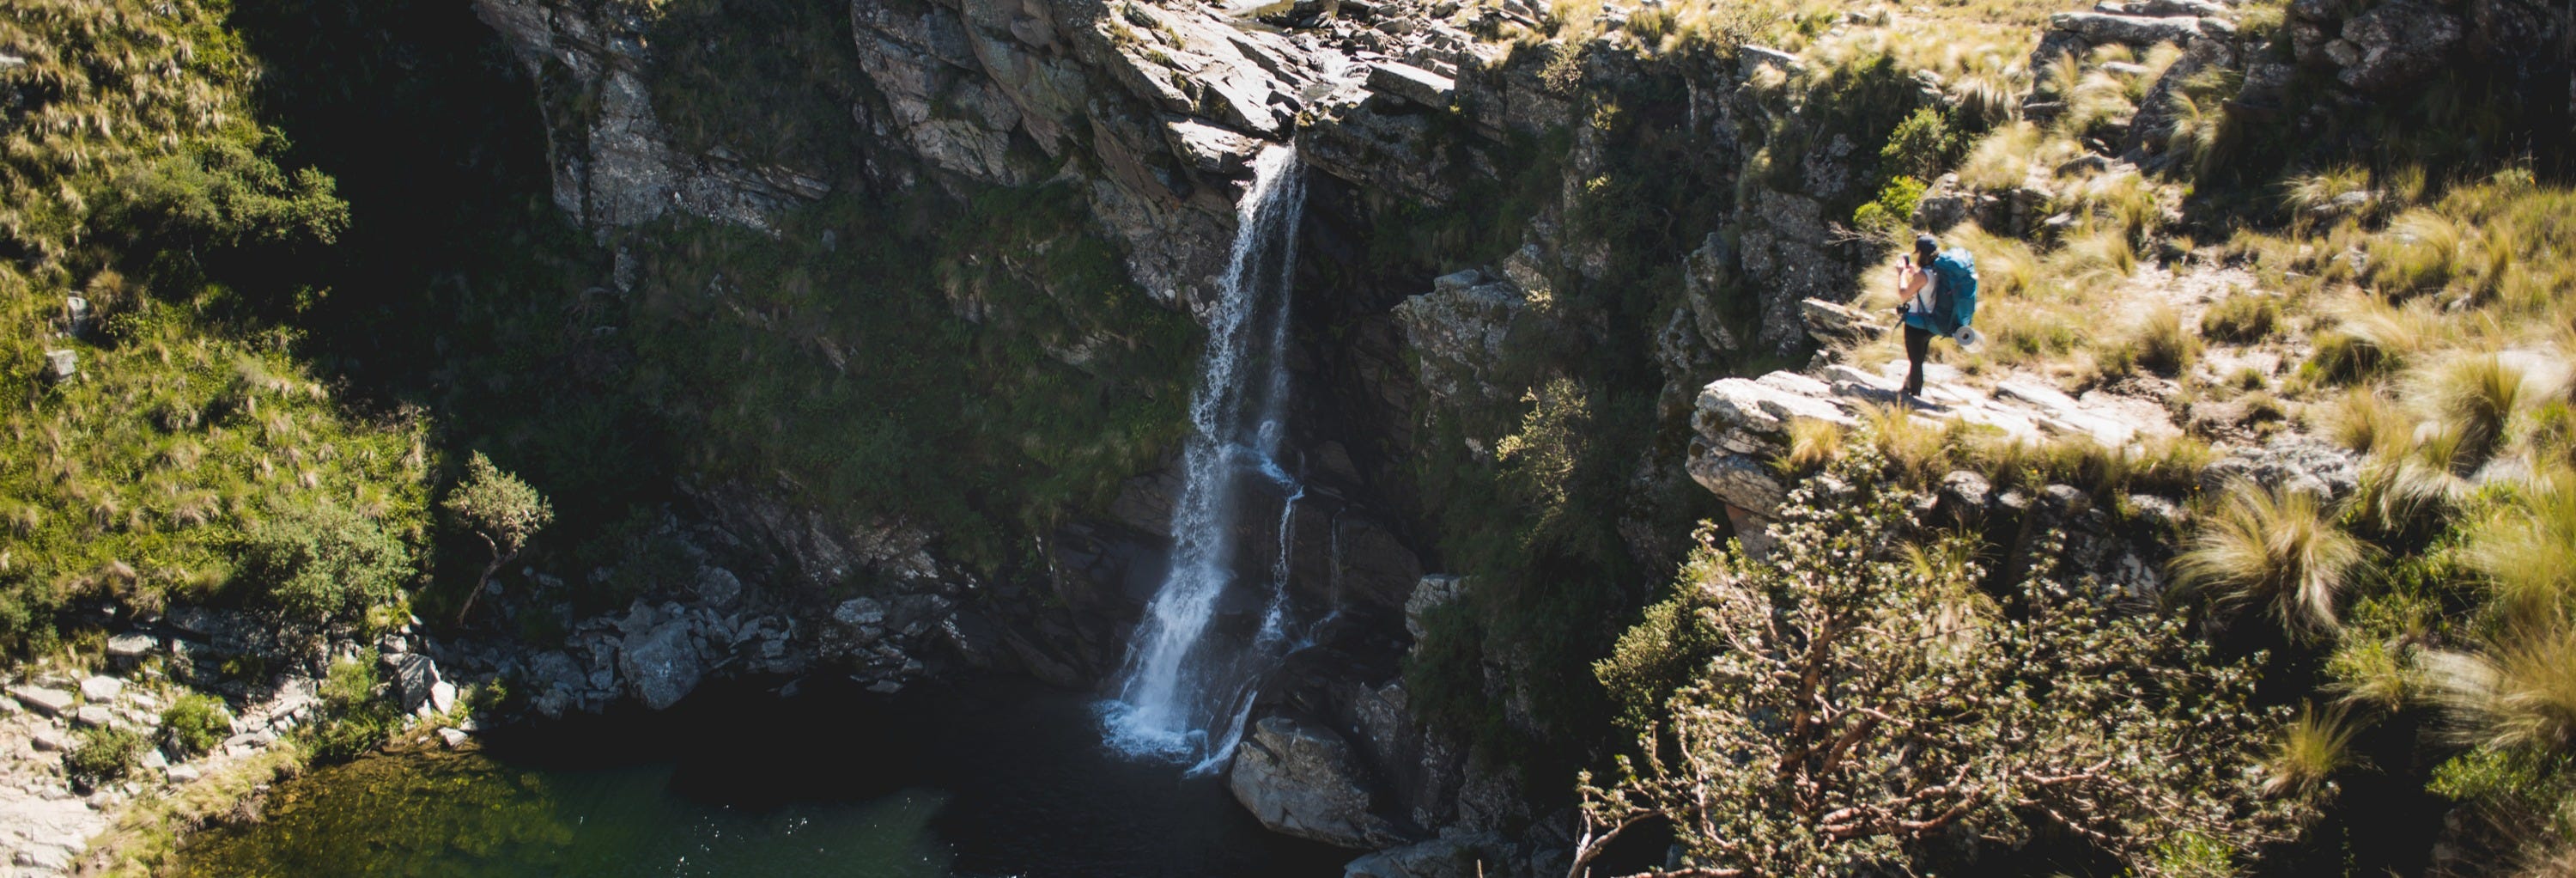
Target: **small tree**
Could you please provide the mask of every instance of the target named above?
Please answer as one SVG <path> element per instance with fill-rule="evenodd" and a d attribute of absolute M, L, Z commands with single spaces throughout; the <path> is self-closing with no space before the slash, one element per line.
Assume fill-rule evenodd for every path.
<path fill-rule="evenodd" d="M 2269 722 L 2248 705 L 2254 678 L 2248 665 L 2217 662 L 2171 618 L 2119 610 L 2037 573 L 2003 601 L 1986 596 L 1964 543 L 1909 546 L 1911 493 L 1886 486 L 1877 452 L 1865 447 L 1792 493 L 1772 558 L 1753 560 L 1738 545 L 1702 547 L 1685 568 L 1680 594 L 1631 632 L 1596 670 L 1610 690 L 1628 699 L 1643 758 L 1619 758 L 1617 776 L 1606 784 L 1581 776 L 1583 828 L 1572 873 L 1577 878 L 1622 830 L 1653 819 L 1671 823 L 1686 859 L 1680 874 L 1703 876 L 1911 874 L 1913 860 L 1952 840 L 2018 847 L 2043 826 L 2086 841 L 2148 876 L 2172 872 L 2176 838 L 2239 855 L 2288 827 L 2296 803 L 2262 798 L 2256 766 Z"/>
<path fill-rule="evenodd" d="M 492 575 L 523 551 L 530 539 L 554 519 L 550 503 L 532 487 L 512 474 L 501 471 L 482 452 L 474 452 L 469 462 L 466 477 L 453 489 L 443 506 L 457 522 L 485 542 L 492 558 L 478 578 L 458 614 L 457 623 L 461 625 Z"/>

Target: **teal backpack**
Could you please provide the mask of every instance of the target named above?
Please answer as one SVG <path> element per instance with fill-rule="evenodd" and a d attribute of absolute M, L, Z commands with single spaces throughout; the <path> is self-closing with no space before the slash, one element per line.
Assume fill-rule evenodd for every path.
<path fill-rule="evenodd" d="M 1929 315 L 1935 329 L 1945 335 L 1955 334 L 1960 328 L 1969 324 L 1977 307 L 1978 280 L 1974 256 L 1963 248 L 1954 247 L 1936 255 L 1928 268 L 1937 279 L 1937 298 Z"/>

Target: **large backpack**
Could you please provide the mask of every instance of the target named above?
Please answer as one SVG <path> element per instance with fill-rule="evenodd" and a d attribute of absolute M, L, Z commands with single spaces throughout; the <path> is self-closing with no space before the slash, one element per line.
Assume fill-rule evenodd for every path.
<path fill-rule="evenodd" d="M 1954 247 L 1935 256 L 1928 268 L 1938 278 L 1936 299 L 1930 313 L 1931 321 L 1939 332 L 1946 335 L 1956 333 L 1960 327 L 1968 325 L 1976 310 L 1978 282 L 1974 256 L 1963 248 Z"/>

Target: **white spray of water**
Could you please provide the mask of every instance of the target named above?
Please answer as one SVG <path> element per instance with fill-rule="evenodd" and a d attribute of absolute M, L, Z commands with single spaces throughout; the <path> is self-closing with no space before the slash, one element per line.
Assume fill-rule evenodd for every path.
<path fill-rule="evenodd" d="M 1121 752 L 1190 760 L 1196 771 L 1214 770 L 1230 756 L 1252 704 L 1258 675 L 1276 658 L 1283 640 L 1291 517 L 1304 488 L 1275 461 L 1284 437 L 1289 378 L 1284 359 L 1297 228 L 1305 196 L 1294 149 L 1270 145 L 1256 159 L 1254 182 L 1239 204 L 1230 262 L 1208 321 L 1209 340 L 1191 405 L 1193 434 L 1184 451 L 1182 488 L 1173 511 L 1170 569 L 1136 630 L 1119 678 L 1118 697 L 1103 711 L 1108 742 Z M 1272 568 L 1261 626 L 1249 643 L 1210 636 L 1210 626 L 1233 579 L 1236 485 L 1248 466 L 1277 485 L 1285 497 L 1278 526 L 1279 558 Z M 1255 366 L 1267 372 L 1257 378 L 1242 374 Z"/>

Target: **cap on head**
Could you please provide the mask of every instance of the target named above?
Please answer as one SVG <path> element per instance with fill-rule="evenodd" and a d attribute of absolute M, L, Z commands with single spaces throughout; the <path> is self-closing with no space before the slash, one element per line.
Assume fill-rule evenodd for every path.
<path fill-rule="evenodd" d="M 1919 259 L 1927 261 L 1934 257 L 1938 250 L 1938 240 L 1930 234 L 1919 234 L 1915 240 L 1914 248 Z"/>

